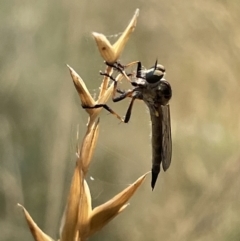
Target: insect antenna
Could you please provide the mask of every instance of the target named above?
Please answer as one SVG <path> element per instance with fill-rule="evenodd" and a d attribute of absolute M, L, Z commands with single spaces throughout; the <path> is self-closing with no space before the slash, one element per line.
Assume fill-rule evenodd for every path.
<path fill-rule="evenodd" d="M 158 60 L 157 58 L 155 64 L 154 68 L 156 71 L 157 68 Z"/>

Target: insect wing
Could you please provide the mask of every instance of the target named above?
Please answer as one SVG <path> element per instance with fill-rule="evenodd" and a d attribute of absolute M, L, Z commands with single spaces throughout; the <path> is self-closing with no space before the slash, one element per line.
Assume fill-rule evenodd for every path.
<path fill-rule="evenodd" d="M 172 148 L 171 129 L 171 124 L 170 113 L 170 109 L 169 105 L 164 105 L 166 106 L 161 106 L 162 112 L 162 162 L 163 170 L 166 171 L 169 167 L 171 163 L 172 152 Z"/>

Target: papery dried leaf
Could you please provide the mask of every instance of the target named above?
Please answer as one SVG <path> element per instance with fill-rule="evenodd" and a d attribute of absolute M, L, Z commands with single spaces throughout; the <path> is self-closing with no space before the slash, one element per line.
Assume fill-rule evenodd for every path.
<path fill-rule="evenodd" d="M 146 177 L 147 173 L 146 174 L 142 176 L 138 179 L 132 184 L 107 202 L 95 208 L 94 209 L 91 214 L 90 219 L 90 226 L 91 230 L 90 231 L 90 235 L 91 235 L 103 228 L 106 224 L 122 211 L 126 208 L 127 204 L 126 203 L 133 195 L 138 188 L 142 183 Z"/>
<path fill-rule="evenodd" d="M 76 165 L 73 176 L 69 193 L 67 203 L 62 221 L 62 225 L 60 232 L 60 240 L 63 241 L 74 241 L 76 237 L 78 228 L 78 222 L 79 202 L 80 200 L 83 196 L 83 189 L 84 191 L 83 184 L 83 175 L 81 170 L 78 165 Z"/>
<path fill-rule="evenodd" d="M 68 65 L 66 66 L 68 67 L 76 89 L 79 95 L 80 99 L 82 103 L 82 105 L 87 106 L 94 106 L 95 104 L 95 102 L 88 90 L 84 82 L 81 77 L 77 74 L 75 70 Z M 94 111 L 93 109 L 86 109 L 87 112 L 91 115 Z"/>
<path fill-rule="evenodd" d="M 80 201 L 79 208 L 78 221 L 78 225 L 79 237 L 83 240 L 87 239 L 88 237 L 89 232 L 90 228 L 89 223 L 89 216 L 92 210 L 91 201 L 91 197 L 89 188 L 87 183 L 84 179 L 84 194 L 81 199 Z"/>
<path fill-rule="evenodd" d="M 53 239 L 43 232 L 37 225 L 31 217 L 29 213 L 27 211 L 22 205 L 18 204 L 18 206 L 20 206 L 22 208 L 27 222 L 30 230 L 33 236 L 36 241 L 53 241 Z"/>
<path fill-rule="evenodd" d="M 115 61 L 119 58 L 130 36 L 130 35 L 135 29 L 137 22 L 137 18 L 139 15 L 139 10 L 138 8 L 135 12 L 135 13 L 129 24 L 123 33 L 120 37 L 113 45 L 113 50 L 116 56 L 116 60 Z"/>
<path fill-rule="evenodd" d="M 85 176 L 87 172 L 89 167 L 92 156 L 93 153 L 95 148 L 97 139 L 98 139 L 99 129 L 99 119 L 96 123 L 95 121 L 94 123 L 86 134 L 83 140 L 83 141 L 80 154 L 81 167 L 84 174 Z"/>
<path fill-rule="evenodd" d="M 105 61 L 109 63 L 113 63 L 117 61 L 116 55 L 113 49 L 113 47 L 106 37 L 105 35 L 95 32 L 92 33 L 92 34 L 97 44 L 97 46 L 101 55 Z"/>

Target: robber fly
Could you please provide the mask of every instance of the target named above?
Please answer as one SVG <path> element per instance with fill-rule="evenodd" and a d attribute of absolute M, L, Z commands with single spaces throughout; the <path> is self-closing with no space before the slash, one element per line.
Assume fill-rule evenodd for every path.
<path fill-rule="evenodd" d="M 123 122 L 128 123 L 130 119 L 133 105 L 136 99 L 143 100 L 148 107 L 150 113 L 152 126 L 152 175 L 151 186 L 153 190 L 160 171 L 161 162 L 164 172 L 169 168 L 171 162 L 172 150 L 171 132 L 170 115 L 170 109 L 168 103 L 172 96 L 172 92 L 170 84 L 164 79 L 165 72 L 165 68 L 156 61 L 155 65 L 149 69 L 143 68 L 141 62 L 137 62 L 137 71 L 133 76 L 131 74 L 127 76 L 131 76 L 130 82 L 133 87 L 134 88 L 126 91 L 117 89 L 117 82 L 113 77 L 103 73 L 102 74 L 111 78 L 115 83 L 114 91 L 120 93 L 116 98 L 113 94 L 113 102 L 118 102 L 128 97 L 132 98 Z M 98 108 L 102 107 L 104 108 L 121 119 L 111 108 L 104 104 L 99 104 L 92 107 L 83 107 L 86 108 Z M 117 70 L 126 75 L 124 71 L 124 66 L 118 64 L 112 66 Z"/>

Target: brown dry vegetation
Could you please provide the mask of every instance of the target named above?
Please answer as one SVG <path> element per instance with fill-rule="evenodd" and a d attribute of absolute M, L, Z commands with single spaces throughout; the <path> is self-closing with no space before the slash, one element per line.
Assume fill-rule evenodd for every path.
<path fill-rule="evenodd" d="M 172 84 L 173 96 L 171 103 L 173 150 L 172 164 L 167 173 L 161 173 L 153 193 L 148 178 L 132 201 L 128 211 L 118 217 L 91 240 L 175 240 L 221 240 L 239 240 L 240 212 L 240 154 L 239 150 L 240 132 L 240 87 L 239 80 L 240 46 L 239 19 L 240 5 L 238 1 L 123 1 L 30 1 L 8 0 L 1 4 L 0 13 L 0 52 L 1 58 L 0 73 L 0 181 L 0 223 L 2 240 L 32 240 L 20 211 L 15 205 L 19 202 L 24 204 L 41 228 L 52 237 L 58 237 L 58 228 L 75 163 L 75 151 L 77 124 L 81 139 L 84 134 L 87 115 L 80 107 L 80 103 L 65 64 L 69 64 L 79 73 L 93 93 L 97 93 L 101 78 L 97 72 L 105 68 L 90 33 L 94 31 L 101 32 L 109 36 L 118 33 L 123 30 L 136 8 L 141 9 L 137 27 L 126 47 L 121 59 L 122 64 L 135 60 L 141 60 L 146 67 L 152 66 L 156 58 L 167 68 L 167 80 Z M 143 103 L 137 102 L 134 107 L 132 118 L 129 124 L 120 124 L 116 118 L 103 111 L 101 115 L 101 128 L 98 143 L 89 174 L 95 178 L 94 182 L 88 179 L 94 204 L 98 206 L 151 168 L 151 157 L 149 116 Z M 122 116 L 124 116 L 129 100 L 115 104 L 109 101 L 109 105 Z M 114 42 L 115 38 L 111 36 L 110 41 Z"/>

